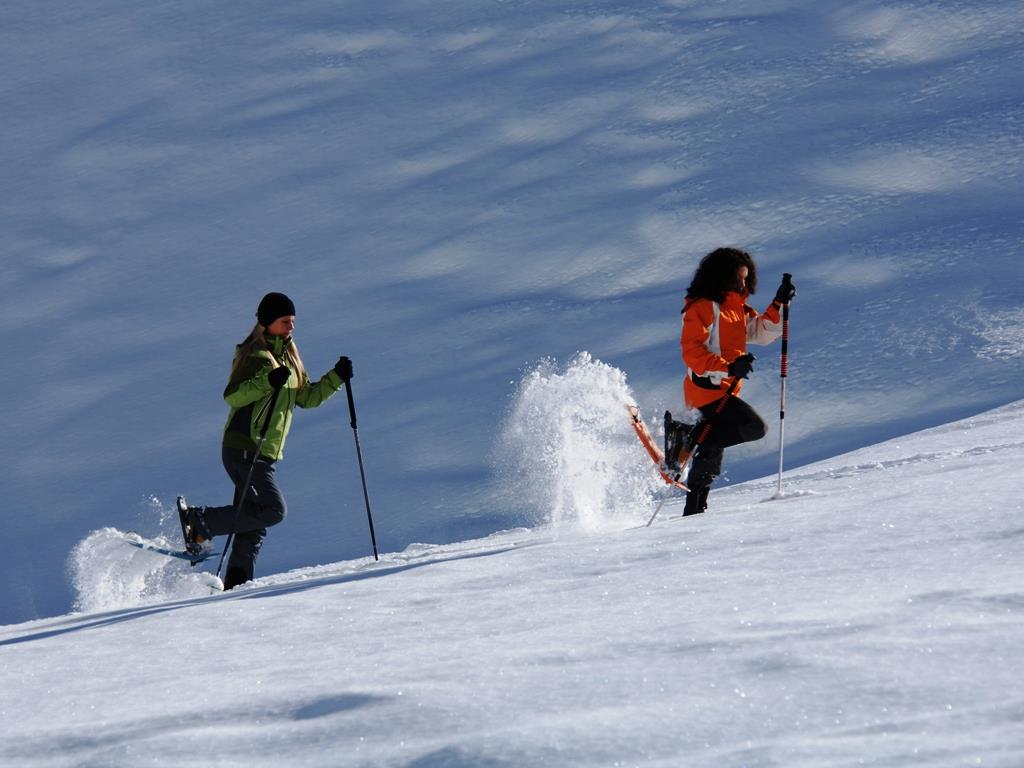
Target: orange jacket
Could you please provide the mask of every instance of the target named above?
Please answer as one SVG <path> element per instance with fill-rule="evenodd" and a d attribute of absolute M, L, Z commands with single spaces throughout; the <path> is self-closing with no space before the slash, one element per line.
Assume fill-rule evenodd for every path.
<path fill-rule="evenodd" d="M 721 398 L 732 382 L 728 375 L 728 364 L 746 352 L 747 343 L 768 344 L 777 339 L 783 332 L 778 307 L 773 303 L 762 316 L 746 304 L 747 294 L 729 291 L 721 305 L 709 299 L 688 300 L 684 308 L 681 337 L 682 357 L 688 369 L 683 388 L 686 405 L 691 408 L 699 408 Z M 741 381 L 734 392 L 738 395 L 742 385 Z"/>

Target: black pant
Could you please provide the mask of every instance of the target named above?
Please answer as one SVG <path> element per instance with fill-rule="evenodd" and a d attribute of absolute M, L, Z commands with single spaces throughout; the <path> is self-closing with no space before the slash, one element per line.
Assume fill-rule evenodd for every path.
<path fill-rule="evenodd" d="M 202 518 L 212 536 L 231 534 L 234 529 L 235 535 L 225 578 L 225 589 L 253 579 L 254 564 L 268 528 L 281 522 L 287 514 L 286 502 L 274 479 L 274 462 L 261 456 L 253 463 L 254 453 L 225 447 L 222 451 L 222 462 L 227 473 L 235 485 L 234 500 L 232 506 L 206 507 Z M 248 492 L 243 506 L 235 521 L 235 511 L 250 465 L 253 470 Z"/>
<path fill-rule="evenodd" d="M 725 448 L 730 446 L 763 438 L 767 433 L 767 426 L 761 417 L 746 403 L 737 397 L 731 396 L 721 414 L 714 413 L 719 404 L 717 401 L 700 408 L 703 419 L 694 430 L 701 430 L 703 423 L 710 422 L 710 431 L 707 438 L 697 449 L 686 482 L 687 486 L 692 490 L 708 488 L 721 472 Z"/>

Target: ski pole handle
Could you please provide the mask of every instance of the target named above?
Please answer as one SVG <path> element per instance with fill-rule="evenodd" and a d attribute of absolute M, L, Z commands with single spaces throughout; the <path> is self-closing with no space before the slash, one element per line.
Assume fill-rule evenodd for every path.
<path fill-rule="evenodd" d="M 781 497 L 784 454 L 784 447 L 786 400 L 786 381 L 788 374 L 789 313 L 791 309 L 788 302 L 782 306 L 782 330 L 780 368 L 780 401 L 779 450 L 779 462 L 776 497 Z M 784 272 L 783 279 L 783 284 L 789 286 L 791 282 L 792 275 Z"/>
<path fill-rule="evenodd" d="M 352 391 L 351 383 L 350 379 L 344 381 L 347 396 L 347 400 L 350 414 L 350 425 L 353 430 L 357 430 L 357 420 L 356 413 Z"/>
<path fill-rule="evenodd" d="M 781 378 L 785 379 L 788 374 L 788 351 L 789 329 L 789 302 L 782 305 L 782 328 L 781 351 L 781 363 L 780 368 L 781 374 Z M 783 278 L 783 284 L 790 287 L 792 275 L 788 273 L 784 273 Z"/>

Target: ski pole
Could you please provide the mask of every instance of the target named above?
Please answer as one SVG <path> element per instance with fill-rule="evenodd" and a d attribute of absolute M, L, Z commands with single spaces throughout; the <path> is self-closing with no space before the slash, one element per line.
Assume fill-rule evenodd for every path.
<path fill-rule="evenodd" d="M 673 482 L 678 482 L 686 465 L 696 450 L 707 438 L 710 433 L 715 420 L 725 408 L 730 398 L 734 393 L 739 384 L 740 378 L 735 377 L 724 395 L 720 398 L 712 415 L 705 423 L 692 447 L 680 453 L 678 463 L 680 468 L 673 477 Z M 645 527 L 651 526 L 667 499 L 666 496 L 659 504 Z"/>
<path fill-rule="evenodd" d="M 379 560 L 377 546 L 368 493 L 357 425 L 357 420 L 351 385 L 351 379 L 345 379 L 347 397 L 351 420 L 351 425 L 354 435 L 355 443 L 367 514 L 372 547 L 375 561 Z"/>
<path fill-rule="evenodd" d="M 785 302 L 782 306 L 782 324 L 783 328 L 781 346 L 780 379 L 780 419 L 779 442 L 779 465 L 776 497 L 781 496 L 782 484 L 785 421 L 786 382 L 788 371 L 789 302 Z M 783 285 L 787 287 L 791 285 L 792 274 L 784 273 L 783 278 Z"/>
<path fill-rule="evenodd" d="M 234 511 L 232 529 L 227 539 L 217 567 L 216 576 L 220 579 L 220 573 L 226 556 L 235 535 L 241 510 L 246 500 L 251 482 L 256 462 L 259 457 L 266 438 L 272 414 L 281 388 L 275 388 L 268 407 L 266 419 L 264 421 L 253 459 L 249 467 L 245 481 L 239 494 L 239 498 Z"/>

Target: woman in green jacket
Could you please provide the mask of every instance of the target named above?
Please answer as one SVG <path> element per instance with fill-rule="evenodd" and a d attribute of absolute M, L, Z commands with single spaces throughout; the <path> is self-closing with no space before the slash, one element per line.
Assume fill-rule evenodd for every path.
<path fill-rule="evenodd" d="M 261 300 L 257 312 L 257 324 L 247 338 L 237 347 L 224 397 L 230 408 L 222 444 L 222 459 L 225 470 L 235 485 L 234 501 L 231 505 L 215 507 L 189 507 L 181 496 L 177 500 L 187 551 L 201 553 L 215 536 L 235 533 L 223 588 L 228 590 L 253 578 L 254 564 L 268 528 L 281 522 L 287 514 L 286 503 L 274 479 L 275 463 L 282 457 L 294 407 L 313 408 L 328 400 L 352 375 L 352 362 L 345 356 L 340 357 L 335 366 L 316 382 L 310 382 L 292 335 L 295 327 L 295 308 L 291 299 L 280 293 L 269 293 Z M 236 516 L 236 506 L 251 466 L 252 476 L 244 504 Z M 266 433 L 260 454 L 256 457 L 257 444 L 265 427 Z M 266 413 L 277 391 L 273 413 Z"/>

